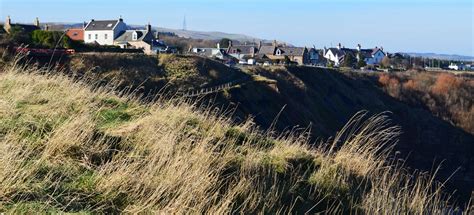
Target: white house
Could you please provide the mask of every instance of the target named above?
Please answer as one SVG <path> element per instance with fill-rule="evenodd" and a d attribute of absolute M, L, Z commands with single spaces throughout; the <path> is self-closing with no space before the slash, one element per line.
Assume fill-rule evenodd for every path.
<path fill-rule="evenodd" d="M 453 70 L 457 70 L 457 71 L 461 70 L 465 70 L 465 68 L 464 64 L 451 63 L 448 67 L 449 69 Z"/>
<path fill-rule="evenodd" d="M 122 18 L 116 20 L 96 20 L 92 19 L 87 25 L 84 30 L 84 43 L 96 43 L 100 45 L 114 45 L 114 40 L 127 30 L 127 25 L 124 23 Z"/>
<path fill-rule="evenodd" d="M 204 56 L 210 58 L 216 58 L 222 60 L 228 60 L 232 57 L 229 55 L 228 56 L 227 50 L 223 48 L 221 48 L 219 42 L 217 45 L 217 48 L 200 48 L 192 47 L 190 50 L 190 52 L 197 55 Z"/>
<path fill-rule="evenodd" d="M 359 54 L 358 53 L 357 58 L 359 61 L 360 57 L 363 57 L 367 65 L 379 65 L 382 61 L 383 59 L 386 55 L 382 48 L 375 47 L 374 49 L 362 49 L 360 43 L 357 47 L 357 51 Z"/>
<path fill-rule="evenodd" d="M 360 58 L 363 58 L 367 65 L 379 65 L 383 59 L 386 55 L 382 48 L 375 47 L 374 49 L 362 49 L 360 44 L 356 49 L 350 49 L 342 47 L 341 44 L 338 44 L 337 48 L 330 48 L 328 49 L 324 48 L 324 58 L 325 58 L 334 63 L 335 66 L 339 66 L 343 62 L 346 55 L 350 54 L 360 60 Z"/>
<path fill-rule="evenodd" d="M 348 52 L 351 52 L 351 50 L 342 47 L 341 44 L 338 44 L 337 48 L 328 48 L 330 49 L 324 48 L 324 51 L 323 56 L 329 61 L 333 62 L 334 64 L 334 66 L 340 66 L 341 62 L 342 63 L 345 56 Z"/>

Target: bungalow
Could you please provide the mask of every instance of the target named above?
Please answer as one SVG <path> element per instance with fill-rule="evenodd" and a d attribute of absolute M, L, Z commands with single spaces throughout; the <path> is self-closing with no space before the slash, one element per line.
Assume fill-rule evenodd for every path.
<path fill-rule="evenodd" d="M 450 65 L 448 67 L 449 69 L 458 71 L 463 70 L 465 70 L 465 68 L 464 64 L 460 63 L 450 63 Z"/>
<path fill-rule="evenodd" d="M 177 53 L 178 51 L 176 47 L 171 47 L 167 45 L 166 45 L 164 41 L 161 41 L 157 39 L 154 39 L 152 43 L 152 51 L 154 54 L 165 53 Z"/>
<path fill-rule="evenodd" d="M 311 60 L 311 58 L 309 50 L 305 47 L 289 47 L 284 45 L 280 45 L 275 41 L 274 41 L 271 46 L 265 45 L 260 47 L 259 54 L 263 54 L 265 55 L 270 59 L 274 61 L 283 61 L 287 59 L 300 65 L 310 64 Z M 315 58 L 314 54 L 313 58 Z"/>
<path fill-rule="evenodd" d="M 226 51 L 226 49 L 220 48 L 220 46 L 221 45 L 217 44 L 217 48 L 193 48 L 193 46 L 190 50 L 191 53 L 201 56 L 209 58 L 215 58 L 221 60 L 226 61 L 231 59 L 231 56 L 228 55 Z"/>
<path fill-rule="evenodd" d="M 233 45 L 232 41 L 229 41 L 229 46 L 227 50 L 227 53 L 231 56 L 237 59 L 238 59 L 241 64 L 255 64 L 255 56 L 257 55 L 258 51 L 258 47 L 253 45 L 236 45 L 238 46 Z"/>
<path fill-rule="evenodd" d="M 153 49 L 152 47 L 154 38 L 150 23 L 148 24 L 144 30 L 126 30 L 126 31 L 122 33 L 115 39 L 113 44 L 119 46 L 124 49 L 141 49 L 143 50 L 145 54 L 155 54 L 153 53 Z"/>
<path fill-rule="evenodd" d="M 96 20 L 92 19 L 87 25 L 84 30 L 84 43 L 95 43 L 101 45 L 114 45 L 114 41 L 122 34 L 127 30 L 127 25 L 124 23 L 122 18 L 116 20 Z"/>
<path fill-rule="evenodd" d="M 36 18 L 33 25 L 23 24 L 12 24 L 10 16 L 7 16 L 7 18 L 5 22 L 3 27 L 6 33 L 10 34 L 11 33 L 11 29 L 18 29 L 25 32 L 29 33 L 34 31 L 37 30 L 41 30 L 40 23 L 38 18 Z"/>
<path fill-rule="evenodd" d="M 71 29 L 67 29 L 66 34 L 71 40 L 76 41 L 84 41 L 84 28 L 69 28 Z"/>

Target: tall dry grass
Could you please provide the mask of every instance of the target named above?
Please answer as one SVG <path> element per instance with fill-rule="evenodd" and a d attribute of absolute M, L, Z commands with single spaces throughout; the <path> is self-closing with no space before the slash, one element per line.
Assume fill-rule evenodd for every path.
<path fill-rule="evenodd" d="M 420 175 L 416 177 L 405 172 L 401 166 L 390 163 L 391 147 L 396 141 L 399 129 L 390 124 L 385 114 L 370 116 L 363 112 L 356 115 L 332 140 L 310 148 L 306 133 L 289 132 L 278 136 L 271 132 L 261 132 L 250 120 L 243 124 L 234 124 L 224 111 L 207 107 L 199 107 L 190 101 L 179 99 L 160 99 L 156 102 L 144 104 L 127 93 L 120 96 L 110 90 L 79 81 L 41 69 L 12 65 L 0 77 L 0 212 L 13 213 L 79 212 L 106 213 L 218 214 L 235 213 L 302 213 L 407 214 L 440 214 L 448 209 L 447 199 L 442 193 L 442 186 L 429 177 Z"/>

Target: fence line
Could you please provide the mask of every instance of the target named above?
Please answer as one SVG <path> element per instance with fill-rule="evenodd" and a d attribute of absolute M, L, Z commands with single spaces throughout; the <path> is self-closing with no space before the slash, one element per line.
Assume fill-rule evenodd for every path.
<path fill-rule="evenodd" d="M 226 90 L 228 90 L 236 86 L 245 82 L 248 78 L 247 78 L 236 81 L 233 81 L 213 87 L 204 88 L 196 90 L 192 90 L 185 93 L 184 94 L 183 96 L 186 97 L 197 97 L 212 94 L 220 92 Z"/>

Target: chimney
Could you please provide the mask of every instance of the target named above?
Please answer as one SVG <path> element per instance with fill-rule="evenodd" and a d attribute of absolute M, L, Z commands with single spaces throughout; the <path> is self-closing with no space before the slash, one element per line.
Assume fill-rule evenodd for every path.
<path fill-rule="evenodd" d="M 220 49 L 220 43 L 217 43 L 217 49 Z"/>
<path fill-rule="evenodd" d="M 357 46 L 357 50 L 360 51 L 361 51 L 361 45 L 359 43 Z"/>
<path fill-rule="evenodd" d="M 278 44 L 276 40 L 273 40 L 272 46 L 273 45 L 275 47 L 277 47 Z"/>
<path fill-rule="evenodd" d="M 233 45 L 233 44 L 232 40 L 229 40 L 229 42 L 228 47 L 232 47 Z"/>
<path fill-rule="evenodd" d="M 40 24 L 39 19 L 37 16 L 34 22 L 34 25 L 38 27 L 40 27 Z"/>
<path fill-rule="evenodd" d="M 151 32 L 152 28 L 150 23 L 149 22 L 146 26 L 146 30 L 147 32 Z"/>
<path fill-rule="evenodd" d="M 262 46 L 262 42 L 263 41 L 259 40 L 258 44 L 258 48 L 259 50 Z"/>
<path fill-rule="evenodd" d="M 337 50 L 338 48 L 340 50 L 342 46 L 340 42 L 337 46 Z"/>
<path fill-rule="evenodd" d="M 155 33 L 155 39 L 159 40 L 159 32 L 157 30 Z"/>
<path fill-rule="evenodd" d="M 11 25 L 11 20 L 10 16 L 7 16 L 4 26 L 5 31 L 8 33 L 10 33 Z"/>
<path fill-rule="evenodd" d="M 5 21 L 5 26 L 11 26 L 11 20 L 10 16 L 7 16 L 6 23 Z"/>
<path fill-rule="evenodd" d="M 384 48 L 383 47 L 379 48 L 383 51 L 384 51 Z"/>
<path fill-rule="evenodd" d="M 119 17 L 119 22 L 123 22 L 123 19 L 121 14 Z"/>

